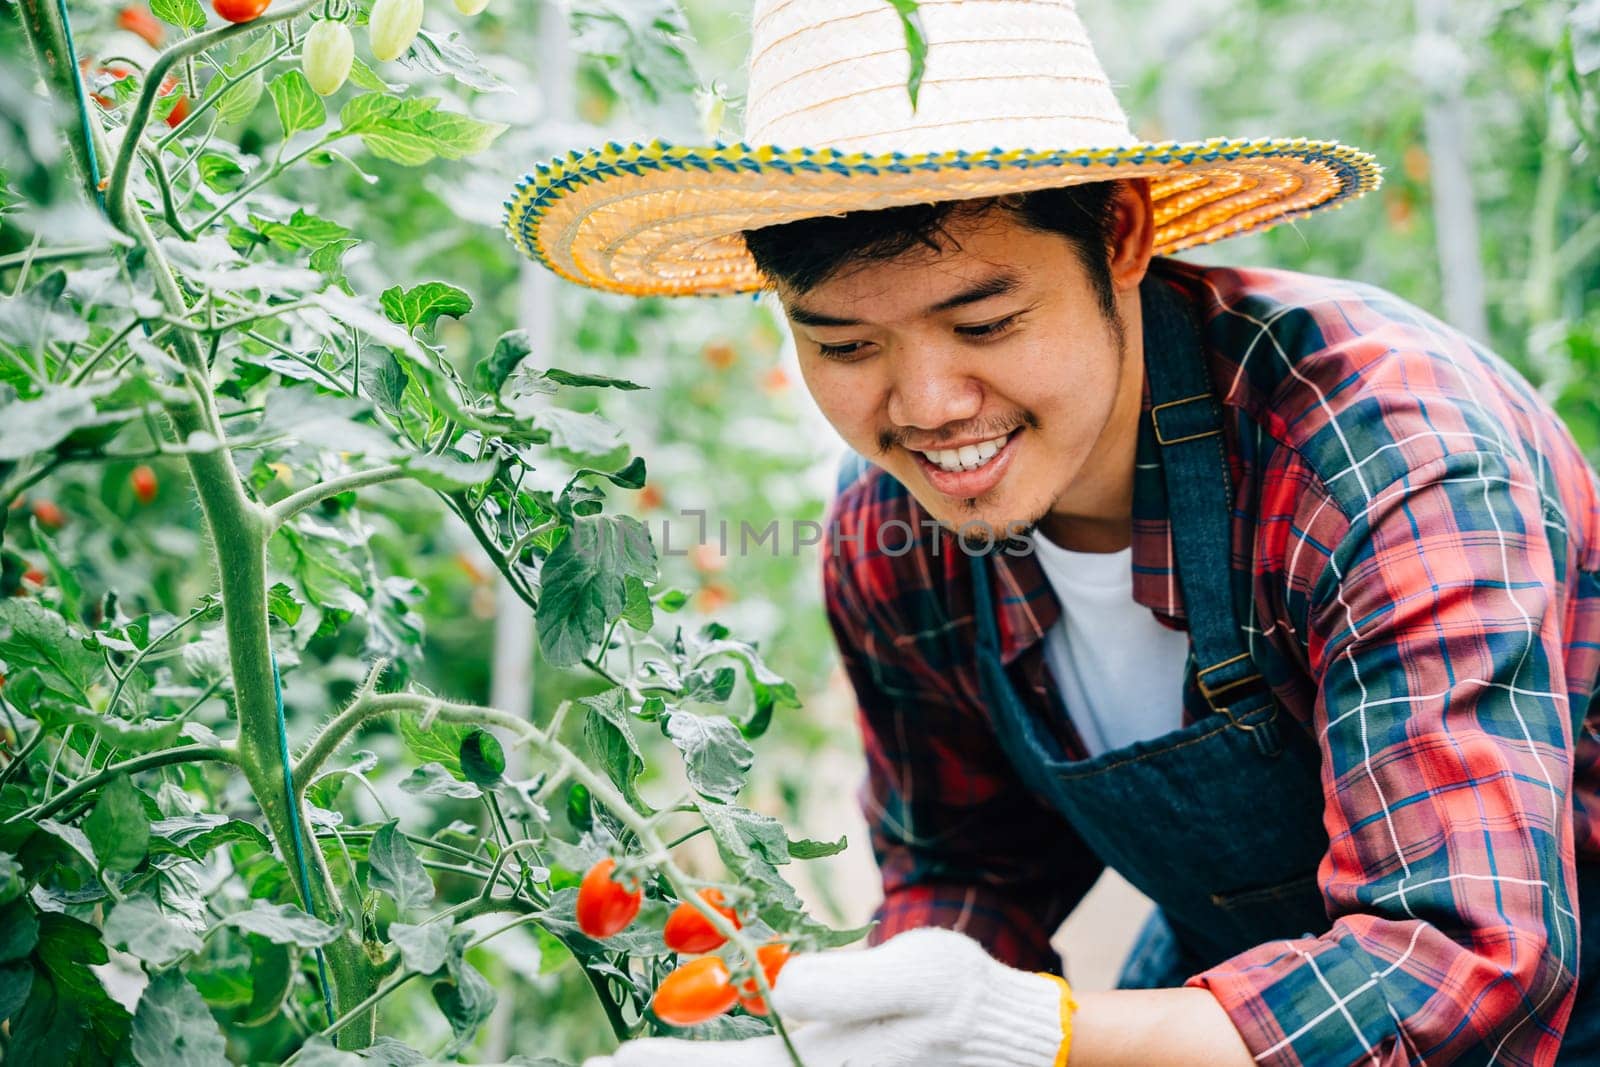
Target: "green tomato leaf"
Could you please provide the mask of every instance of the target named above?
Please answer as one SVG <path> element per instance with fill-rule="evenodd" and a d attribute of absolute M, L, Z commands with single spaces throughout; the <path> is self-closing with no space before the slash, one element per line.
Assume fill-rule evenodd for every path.
<path fill-rule="evenodd" d="M 405 327 L 408 332 L 415 332 L 419 327 L 431 330 L 440 316 L 462 317 L 473 309 L 473 301 L 469 294 L 458 288 L 442 282 L 425 282 L 405 291 L 398 285 L 382 292 L 379 305 L 390 320 Z"/>
<path fill-rule="evenodd" d="M 627 379 L 598 374 L 572 372 L 553 367 L 543 370 L 543 377 L 559 385 L 588 388 L 613 388 L 624 391 L 643 390 L 647 387 Z"/>
<path fill-rule="evenodd" d="M 309 258 L 308 263 L 311 269 L 339 280 L 343 275 L 342 260 L 346 252 L 361 242 L 353 238 L 341 238 L 327 243 L 318 247 Z"/>
<path fill-rule="evenodd" d="M 531 354 L 532 348 L 531 340 L 526 330 L 518 329 L 503 333 L 497 340 L 491 354 L 476 366 L 473 382 L 484 392 L 497 394 L 507 379 L 522 361 Z"/>
<path fill-rule="evenodd" d="M 252 214 L 248 217 L 251 225 L 266 239 L 288 250 L 318 249 L 327 244 L 350 236 L 351 230 L 337 223 L 310 214 L 298 207 L 287 221 L 279 221 Z M 281 77 L 274 82 L 274 99 L 277 100 L 277 85 L 282 81 Z"/>
<path fill-rule="evenodd" d="M 549 433 L 551 445 L 576 457 L 591 461 L 610 455 L 623 445 L 621 431 L 617 426 L 599 414 L 578 412 L 562 408 L 552 407 L 541 410 L 533 419 L 534 426 Z"/>
<path fill-rule="evenodd" d="M 197 0 L 150 0 L 150 12 L 157 18 L 171 25 L 187 30 L 198 30 L 206 24 L 206 15 Z"/>
<path fill-rule="evenodd" d="M 580 783 L 571 783 L 567 791 L 565 808 L 567 819 L 574 829 L 580 832 L 588 831 L 593 825 L 592 799 L 589 789 Z"/>
<path fill-rule="evenodd" d="M 0 1020 L 12 1019 L 27 1002 L 32 991 L 35 970 L 31 962 L 24 960 L 0 965 Z M 14 1029 L 11 1050 L 14 1057 L 21 1054 L 16 1041 L 17 1030 Z M 12 1026 L 20 1026 L 20 1021 Z"/>
<path fill-rule="evenodd" d="M 0 462 L 16 460 L 49 450 L 77 430 L 96 425 L 104 419 L 95 407 L 95 400 L 108 393 L 104 384 L 78 387 L 46 387 L 36 398 L 0 403 Z M 67 331 L 50 333 L 51 340 L 59 342 L 67 338 Z"/>
<path fill-rule="evenodd" d="M 240 1022 L 244 1025 L 259 1025 L 280 1016 L 284 1002 L 293 986 L 296 975 L 296 954 L 292 948 L 253 936 L 249 938 L 251 951 L 250 968 L 250 998 Z"/>
<path fill-rule="evenodd" d="M 451 1059 L 469 1043 L 478 1029 L 492 1014 L 496 1001 L 496 994 L 487 981 L 475 968 L 463 962 L 457 967 L 454 980 L 437 982 L 432 986 L 434 1000 L 449 1022 L 455 1037 L 445 1050 L 442 1058 Z"/>
<path fill-rule="evenodd" d="M 507 92 L 512 90 L 488 70 L 467 47 L 460 42 L 460 34 L 456 32 L 441 35 L 422 29 L 418 34 L 413 47 L 401 61 L 403 65 L 421 70 L 436 77 L 452 77 L 463 85 L 480 92 Z"/>
<path fill-rule="evenodd" d="M 13 855 L 0 851 L 0 904 L 6 903 L 22 895 L 26 888 L 22 875 L 22 868 Z"/>
<path fill-rule="evenodd" d="M 468 734 L 461 744 L 460 758 L 463 771 L 469 781 L 485 787 L 492 786 L 502 778 L 506 767 L 506 760 L 503 748 L 500 743 L 492 734 L 480 729 Z"/>
<path fill-rule="evenodd" d="M 108 952 L 95 927 L 63 914 L 43 914 L 38 917 L 40 934 L 35 956 L 45 972 L 33 982 L 33 997 L 46 993 L 66 1017 L 70 1036 L 52 1028 L 49 1018 L 25 1026 L 18 1020 L 7 1053 L 7 1062 L 73 1063 L 70 1050 L 89 1040 L 100 1052 L 100 1058 L 86 1055 L 83 1062 L 111 1062 L 114 1050 L 126 1040 L 130 1016 L 126 1009 L 108 995 L 97 974 L 90 968 L 108 963 Z M 22 1030 L 45 1031 L 43 1049 L 32 1059 L 21 1050 L 27 1045 Z"/>
<path fill-rule="evenodd" d="M 433 883 L 406 839 L 398 830 L 398 820 L 391 820 L 374 833 L 369 846 L 368 858 L 370 866 L 369 885 L 392 896 L 400 912 L 407 913 L 414 907 L 424 906 L 432 901 L 435 891 Z"/>
<path fill-rule="evenodd" d="M 127 775 L 120 775 L 100 790 L 94 809 L 84 823 L 84 828 L 104 869 L 124 872 L 133 870 L 147 855 L 150 833 L 150 821 L 145 811 L 142 796 Z"/>
<path fill-rule="evenodd" d="M 438 762 L 430 762 L 414 770 L 398 784 L 402 791 L 415 796 L 472 799 L 482 795 L 482 791 L 473 782 L 460 780 Z"/>
<path fill-rule="evenodd" d="M 253 112 L 265 89 L 265 79 L 260 69 L 246 76 L 245 71 L 266 59 L 272 48 L 274 35 L 262 34 L 247 48 L 222 66 L 222 73 L 230 78 L 240 79 L 223 91 L 224 79 L 218 78 L 207 84 L 207 92 L 224 91 L 217 105 L 220 122 L 228 123 L 242 123 Z"/>
<path fill-rule="evenodd" d="M 317 947 L 331 942 L 338 933 L 336 928 L 290 904 L 271 904 L 262 900 L 256 900 L 252 908 L 232 913 L 224 918 L 220 924 L 233 927 L 246 933 L 258 935 L 278 944 L 291 944 L 306 948 Z"/>
<path fill-rule="evenodd" d="M 403 409 L 404 398 L 410 379 L 400 363 L 386 348 L 369 348 L 363 355 L 360 371 L 360 385 L 379 409 L 392 416 L 399 416 Z"/>
<path fill-rule="evenodd" d="M 789 840 L 788 844 L 789 854 L 794 859 L 805 860 L 829 857 L 843 852 L 847 847 L 847 838 L 843 836 L 835 842 L 827 842 L 810 839 Z"/>
<path fill-rule="evenodd" d="M 737 682 L 737 673 L 734 668 L 725 666 L 714 669 L 697 668 L 687 673 L 683 678 L 684 688 L 681 699 L 710 703 L 725 703 L 732 694 Z"/>
<path fill-rule="evenodd" d="M 568 536 L 549 555 L 541 573 L 541 595 L 536 614 L 541 647 L 552 666 L 567 666 L 580 662 L 602 635 L 606 625 L 623 611 L 627 597 L 625 579 L 630 576 L 652 582 L 656 576 L 656 555 L 646 526 L 629 516 L 597 516 L 577 519 Z"/>
<path fill-rule="evenodd" d="M 728 719 L 702 716 L 680 711 L 670 716 L 665 723 L 666 734 L 683 755 L 687 777 L 692 787 L 703 796 L 731 804 L 745 783 L 746 777 L 754 761 L 754 753 L 735 724 Z"/>
<path fill-rule="evenodd" d="M 597 762 L 604 768 L 608 776 L 634 808 L 644 814 L 650 814 L 652 810 L 639 795 L 636 788 L 636 780 L 643 771 L 645 764 L 626 712 L 624 691 L 620 688 L 611 688 L 599 694 L 578 699 L 578 703 L 590 712 L 583 723 L 586 741 Z"/>
<path fill-rule="evenodd" d="M 157 968 L 166 967 L 186 954 L 200 951 L 203 943 L 194 932 L 170 918 L 153 897 L 141 894 L 127 897 L 117 903 L 105 920 L 103 934 L 109 944 L 123 949 Z"/>
<path fill-rule="evenodd" d="M 571 6 L 569 16 L 573 32 L 573 50 L 596 61 L 618 94 L 653 107 L 676 98 L 687 97 L 696 87 L 696 76 L 684 48 L 688 28 L 678 0 L 631 0 L 626 4 L 610 0 L 577 0 Z"/>
<path fill-rule="evenodd" d="M 415 925 L 396 922 L 389 925 L 389 935 L 399 949 L 405 969 L 425 975 L 431 974 L 444 967 L 450 950 L 450 929 L 445 923 L 435 923 Z"/>
<path fill-rule="evenodd" d="M 476 461 L 469 460 L 457 453 L 418 453 L 405 456 L 401 463 L 418 481 L 430 488 L 445 492 L 456 491 L 476 486 L 492 478 L 498 469 L 498 462 L 493 458 Z"/>
<path fill-rule="evenodd" d="M 625 580 L 625 603 L 620 617 L 631 627 L 642 633 L 648 633 L 654 622 L 653 614 L 648 589 L 642 580 L 633 576 L 628 576 Z"/>
<path fill-rule="evenodd" d="M 398 87 L 390 84 L 376 74 L 360 57 L 356 55 L 353 59 L 349 82 L 357 87 L 379 93 L 385 93 Z"/>
<path fill-rule="evenodd" d="M 270 84 L 269 91 L 286 139 L 301 131 L 317 129 L 327 121 L 326 108 L 321 98 L 311 87 L 304 73 L 298 69 L 290 69 L 277 76 Z"/>
<path fill-rule="evenodd" d="M 354 97 L 344 105 L 339 116 L 344 133 L 360 136 L 367 149 L 377 156 L 405 165 L 419 165 L 439 156 L 457 160 L 486 148 L 506 127 L 502 124 L 480 122 L 467 116 L 437 110 L 438 98 L 408 97 L 372 92 Z"/>
<path fill-rule="evenodd" d="M 32 903 L 24 899 L 17 899 L 0 909 L 0 964 L 27 959 L 37 944 L 39 937 L 39 925 Z"/>
<path fill-rule="evenodd" d="M 457 778 L 465 779 L 459 756 L 461 744 L 472 727 L 466 725 L 435 720 L 428 729 L 424 730 L 413 716 L 404 716 L 399 719 L 401 737 L 409 751 L 420 760 L 434 762 L 441 765 Z"/>
<path fill-rule="evenodd" d="M 227 1044 L 216 1022 L 198 991 L 178 970 L 167 970 L 153 977 L 140 1000 L 130 1030 L 132 1055 L 136 1062 L 147 1067 L 211 1067 L 227 1061 Z"/>

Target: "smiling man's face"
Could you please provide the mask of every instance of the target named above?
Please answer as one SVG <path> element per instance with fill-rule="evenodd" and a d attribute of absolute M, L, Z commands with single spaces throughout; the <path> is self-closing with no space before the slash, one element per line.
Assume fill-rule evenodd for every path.
<path fill-rule="evenodd" d="M 851 263 L 802 294 L 778 289 L 790 321 L 805 382 L 825 416 L 850 446 L 898 478 L 934 518 L 949 527 L 1006 532 L 1037 523 L 1044 534 L 1069 547 L 1103 552 L 1123 547 L 1129 529 L 1134 445 L 1143 378 L 1137 287 L 1149 261 L 1149 202 L 1140 185 L 1119 193 L 1110 275 L 1118 315 L 1109 317 L 1077 249 L 1059 234 L 1032 229 L 999 207 L 951 215 L 939 251 L 921 246 L 890 260 Z"/>

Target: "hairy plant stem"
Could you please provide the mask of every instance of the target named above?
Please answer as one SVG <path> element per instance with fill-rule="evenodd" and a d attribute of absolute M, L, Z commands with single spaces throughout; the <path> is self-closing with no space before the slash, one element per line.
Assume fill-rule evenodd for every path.
<path fill-rule="evenodd" d="M 388 465 L 367 470 L 358 471 L 332 478 L 298 491 L 269 508 L 267 519 L 270 528 L 275 529 L 300 512 L 338 494 L 410 476 L 410 471 L 399 465 Z"/>
<path fill-rule="evenodd" d="M 106 767 L 97 773 L 77 783 L 35 810 L 27 813 L 28 817 L 35 820 L 51 817 L 81 797 L 94 791 L 121 774 L 130 774 L 159 767 L 187 763 L 213 762 L 238 763 L 238 757 L 233 747 L 187 746 L 144 754 Z"/>

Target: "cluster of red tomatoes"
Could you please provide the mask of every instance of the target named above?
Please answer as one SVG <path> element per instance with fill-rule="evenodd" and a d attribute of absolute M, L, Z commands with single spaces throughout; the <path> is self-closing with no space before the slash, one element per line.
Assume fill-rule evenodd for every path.
<path fill-rule="evenodd" d="M 651 1009 L 658 1018 L 674 1026 L 687 1026 L 702 1022 L 731 1009 L 738 1002 L 753 1014 L 766 1015 L 768 1008 L 753 979 L 734 985 L 726 961 L 714 955 L 701 955 L 677 967 L 662 980 L 652 1000 Z M 642 903 L 642 890 L 631 890 L 613 878 L 616 862 L 609 857 L 594 864 L 581 882 L 576 909 L 580 929 L 591 938 L 602 939 L 618 934 L 634 920 Z M 669 916 L 662 933 L 667 947 L 683 955 L 711 953 L 722 946 L 726 939 L 692 904 L 680 903 Z M 757 949 L 757 961 L 770 987 L 791 955 L 787 946 L 776 941 Z M 736 929 L 742 926 L 735 910 L 724 905 L 720 890 L 702 889 L 700 897 Z"/>

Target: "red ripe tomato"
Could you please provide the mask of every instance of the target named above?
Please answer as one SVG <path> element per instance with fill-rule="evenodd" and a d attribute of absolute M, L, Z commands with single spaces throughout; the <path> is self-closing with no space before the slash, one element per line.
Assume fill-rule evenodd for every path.
<path fill-rule="evenodd" d="M 141 504 L 151 504 L 157 496 L 159 485 L 157 477 L 152 468 L 147 465 L 140 465 L 134 469 L 130 476 L 130 483 L 136 498 Z"/>
<path fill-rule="evenodd" d="M 757 951 L 757 959 L 769 986 L 774 984 L 782 967 L 788 962 L 791 954 L 787 945 L 775 942 L 761 947 Z M 765 1016 L 769 1011 L 766 1002 L 759 992 L 759 987 L 753 979 L 746 979 L 740 986 L 740 1003 L 752 1014 Z"/>
<path fill-rule="evenodd" d="M 659 985 L 651 1003 L 651 1009 L 662 1021 L 675 1026 L 687 1026 L 702 1022 L 726 1011 L 738 1000 L 738 994 L 730 982 L 730 972 L 723 960 L 715 956 L 704 956 L 688 962 L 668 974 Z"/>
<path fill-rule="evenodd" d="M 49 529 L 59 529 L 67 522 L 65 514 L 59 506 L 52 501 L 42 499 L 34 502 L 32 506 L 33 514 L 43 526 Z"/>
<path fill-rule="evenodd" d="M 120 28 L 134 33 L 142 38 L 153 48 L 159 48 L 162 44 L 165 32 L 163 25 L 144 7 L 130 5 L 122 8 L 118 13 L 117 22 Z"/>
<path fill-rule="evenodd" d="M 600 939 L 612 936 L 628 926 L 640 910 L 643 895 L 641 890 L 631 892 L 611 877 L 617 862 L 607 857 L 593 865 L 582 880 L 576 906 L 577 918 L 581 930 L 591 938 Z"/>
<path fill-rule="evenodd" d="M 264 13 L 270 4 L 270 0 L 213 0 L 213 8 L 220 17 L 229 22 L 242 23 L 252 21 Z"/>
<path fill-rule="evenodd" d="M 726 940 L 694 906 L 684 901 L 675 908 L 664 925 L 664 939 L 668 948 L 683 954 L 696 954 L 710 952 L 721 946 Z M 738 930 L 741 924 L 734 909 L 723 905 L 723 895 L 719 889 L 711 888 L 700 891 L 701 898 L 729 921 Z"/>
<path fill-rule="evenodd" d="M 175 128 L 180 125 L 189 113 L 189 102 L 186 96 L 180 95 L 174 105 L 165 118 L 165 123 L 171 128 Z"/>

